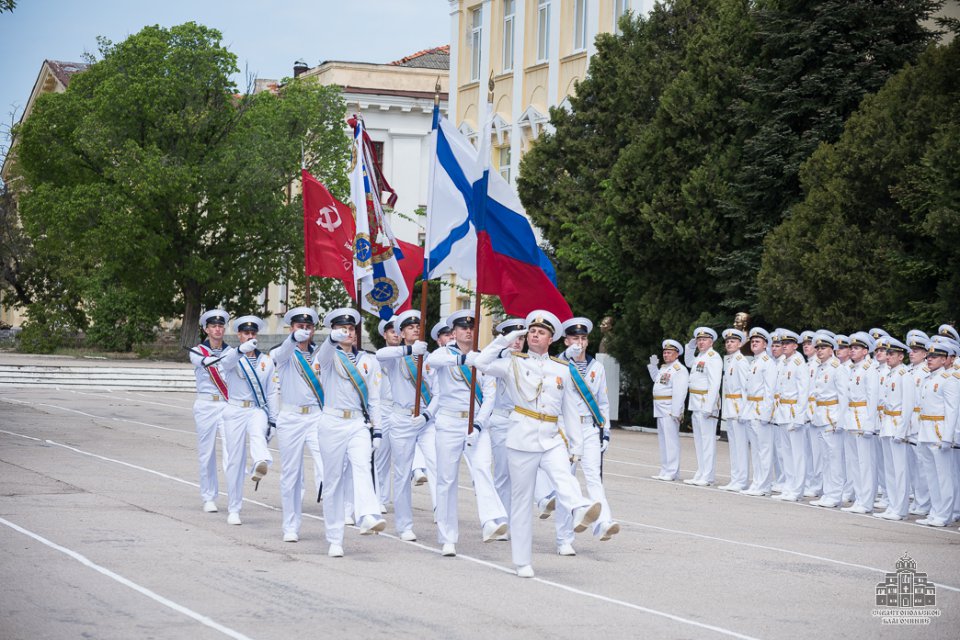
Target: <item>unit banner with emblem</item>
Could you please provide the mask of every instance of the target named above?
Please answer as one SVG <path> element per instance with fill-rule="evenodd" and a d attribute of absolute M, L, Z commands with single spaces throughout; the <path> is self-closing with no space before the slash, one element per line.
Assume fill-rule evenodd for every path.
<path fill-rule="evenodd" d="M 350 207 L 334 198 L 324 186 L 304 169 L 302 175 L 304 214 L 304 254 L 306 275 L 337 278 L 342 281 L 348 293 L 356 300 L 356 292 L 354 280 L 353 249 L 355 234 L 355 221 Z"/>

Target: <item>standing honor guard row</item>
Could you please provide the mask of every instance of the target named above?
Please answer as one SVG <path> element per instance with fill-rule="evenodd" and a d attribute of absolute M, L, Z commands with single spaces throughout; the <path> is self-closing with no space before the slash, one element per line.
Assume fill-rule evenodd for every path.
<path fill-rule="evenodd" d="M 713 484 L 715 440 L 713 421 L 720 413 L 730 442 L 730 482 L 718 488 L 754 496 L 771 496 L 789 502 L 813 497 L 812 505 L 899 521 L 911 515 L 922 516 L 917 523 L 940 528 L 960 520 L 960 338 L 951 325 L 941 325 L 934 336 L 912 329 L 902 342 L 878 328 L 842 335 L 824 329 L 798 334 L 787 329 L 726 329 L 723 334 L 726 356 L 721 359 L 712 348 L 716 333 L 708 327 L 698 327 L 685 350 L 676 340 L 663 340 L 663 364 L 651 355 L 650 371 L 662 466 L 655 480 L 679 480 L 679 433 L 684 397 L 688 395 L 698 464 L 696 475 L 684 482 L 702 486 Z M 741 351 L 749 343 L 750 357 Z M 683 353 L 687 367 L 677 362 Z"/>
<path fill-rule="evenodd" d="M 454 556 L 459 538 L 458 479 L 461 456 L 467 463 L 476 499 L 481 541 L 510 540 L 519 577 L 532 577 L 532 528 L 535 499 L 542 488 L 558 506 L 557 544 L 560 555 L 573 555 L 573 535 L 591 528 L 600 541 L 610 540 L 621 527 L 612 517 L 602 483 L 602 455 L 611 441 L 605 371 L 587 351 L 591 320 L 577 317 L 562 324 L 548 311 L 535 311 L 525 319 L 509 318 L 498 326 L 499 335 L 482 353 L 472 350 L 475 320 L 470 310 L 457 311 L 434 326 L 431 335 L 438 347 L 431 353 L 421 337 L 422 320 L 418 311 L 407 311 L 379 325 L 387 345 L 373 354 L 357 349 L 360 313 L 351 308 L 334 309 L 323 318 L 329 337 L 313 342 L 319 317 L 313 309 L 299 306 L 284 316 L 290 335 L 267 354 L 260 351 L 256 338 L 265 322 L 251 315 L 235 320 L 239 349 L 224 345 L 223 334 L 230 315 L 219 309 L 206 312 L 200 320 L 206 339 L 190 352 L 197 379 L 196 416 L 203 510 L 215 513 L 218 491 L 215 447 L 217 430 L 223 432 L 225 473 L 228 485 L 228 523 L 239 524 L 245 474 L 258 486 L 273 462 L 267 446 L 275 432 L 279 449 L 283 541 L 299 542 L 305 489 L 304 453 L 310 451 L 323 512 L 329 557 L 342 557 L 345 526 L 355 521 L 362 536 L 385 530 L 384 505 L 392 499 L 396 530 L 401 540 L 415 541 L 411 487 L 428 481 L 442 556 Z M 549 345 L 563 338 L 567 348 L 562 358 L 549 356 Z M 578 465 L 583 472 L 589 497 L 585 497 L 575 476 Z M 246 469 L 248 444 L 252 465 Z"/>

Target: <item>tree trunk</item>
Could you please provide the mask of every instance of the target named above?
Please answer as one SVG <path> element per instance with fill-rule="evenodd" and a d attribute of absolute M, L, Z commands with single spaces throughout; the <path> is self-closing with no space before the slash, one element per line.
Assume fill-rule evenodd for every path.
<path fill-rule="evenodd" d="M 183 293 L 185 304 L 184 316 L 182 322 L 180 338 L 180 346 L 189 348 L 195 346 L 198 341 L 198 337 L 200 309 L 200 287 L 195 283 L 191 282 L 184 285 Z"/>

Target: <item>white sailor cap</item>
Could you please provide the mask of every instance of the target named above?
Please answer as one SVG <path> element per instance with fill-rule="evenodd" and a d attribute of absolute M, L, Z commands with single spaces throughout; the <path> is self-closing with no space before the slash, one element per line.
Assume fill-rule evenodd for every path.
<path fill-rule="evenodd" d="M 941 341 L 931 340 L 928 345 L 928 353 L 931 354 L 947 356 L 953 356 L 957 355 L 958 349 L 948 342 L 946 341 Z"/>
<path fill-rule="evenodd" d="M 818 332 L 815 336 L 814 341 L 815 347 L 829 347 L 836 350 L 838 346 L 837 340 L 833 336 L 828 333 L 824 333 Z"/>
<path fill-rule="evenodd" d="M 779 337 L 782 342 L 790 342 L 801 343 L 801 337 L 793 331 L 788 329 L 779 329 Z"/>
<path fill-rule="evenodd" d="M 867 333 L 875 340 L 877 340 L 882 337 L 890 335 L 884 329 L 880 328 L 870 328 Z"/>
<path fill-rule="evenodd" d="M 560 330 L 561 324 L 556 315 L 546 310 L 534 310 L 527 315 L 525 322 L 528 329 L 538 326 L 546 329 L 552 333 L 552 341 L 558 340 L 562 335 Z"/>
<path fill-rule="evenodd" d="M 439 337 L 443 334 L 450 333 L 451 329 L 447 323 L 446 318 L 441 318 L 433 327 L 430 334 L 432 339 L 437 342 Z"/>
<path fill-rule="evenodd" d="M 709 338 L 714 341 L 717 339 L 717 335 L 716 331 L 709 327 L 701 326 L 694 329 L 693 336 L 695 339 L 700 338 Z"/>
<path fill-rule="evenodd" d="M 420 311 L 411 309 L 401 313 L 394 318 L 397 323 L 395 328 L 400 331 L 405 327 L 413 324 L 420 325 L 421 323 L 421 316 Z"/>
<path fill-rule="evenodd" d="M 225 310 L 217 308 L 215 309 L 209 310 L 201 315 L 199 321 L 200 326 L 204 327 L 210 324 L 219 324 L 226 325 L 230 319 L 230 315 Z"/>
<path fill-rule="evenodd" d="M 323 321 L 324 326 L 329 329 L 335 326 L 350 325 L 360 325 L 360 314 L 353 308 L 346 307 L 335 309 L 326 314 Z"/>
<path fill-rule="evenodd" d="M 735 328 L 729 328 L 722 331 L 722 336 L 724 340 L 733 339 L 737 339 L 743 342 L 747 339 L 743 331 Z"/>
<path fill-rule="evenodd" d="M 782 336 L 786 329 L 778 327 L 773 330 L 770 334 L 772 342 L 777 343 L 782 343 L 783 339 Z"/>
<path fill-rule="evenodd" d="M 875 341 L 867 332 L 859 331 L 849 335 L 849 346 L 859 346 L 864 348 L 871 352 L 875 350 Z"/>
<path fill-rule="evenodd" d="M 500 335 L 505 335 L 514 331 L 524 329 L 526 325 L 524 319 L 518 318 L 507 318 L 498 324 L 495 329 Z"/>
<path fill-rule="evenodd" d="M 759 337 L 764 339 L 767 343 L 771 343 L 771 338 L 769 333 L 764 329 L 760 327 L 754 327 L 749 330 L 749 338 Z"/>
<path fill-rule="evenodd" d="M 908 353 L 909 349 L 904 343 L 890 336 L 883 337 L 885 348 L 890 351 L 897 351 L 905 355 Z"/>
<path fill-rule="evenodd" d="M 911 349 L 926 350 L 929 344 L 929 338 L 922 331 L 916 331 L 908 334 L 906 341 L 907 346 Z"/>
<path fill-rule="evenodd" d="M 294 323 L 309 323 L 315 325 L 319 324 L 319 317 L 315 310 L 309 307 L 297 307 L 289 310 L 284 316 L 284 322 L 287 326 L 291 326 Z"/>
<path fill-rule="evenodd" d="M 938 334 L 950 337 L 956 341 L 960 341 L 960 335 L 955 327 L 949 324 L 941 324 L 938 329 Z"/>
<path fill-rule="evenodd" d="M 808 341 L 813 342 L 816 336 L 816 332 L 809 330 L 805 330 L 800 334 L 799 338 L 800 338 L 799 342 L 807 343 Z"/>
<path fill-rule="evenodd" d="M 908 344 L 912 337 L 919 337 L 925 340 L 929 340 L 929 336 L 924 332 L 920 330 L 916 329 L 910 329 L 906 334 L 906 341 Z"/>
<path fill-rule="evenodd" d="M 875 351 L 886 350 L 890 348 L 890 342 L 892 337 L 888 335 L 882 335 L 876 339 L 875 344 Z"/>
<path fill-rule="evenodd" d="M 666 339 L 662 341 L 662 350 L 672 349 L 677 351 L 679 356 L 683 354 L 683 346 L 678 341 L 670 339 Z"/>
<path fill-rule="evenodd" d="M 841 334 L 836 334 L 834 337 L 838 348 L 848 348 L 852 345 L 850 339 L 847 335 Z"/>
<path fill-rule="evenodd" d="M 234 322 L 234 331 L 238 332 L 243 331 L 254 331 L 258 333 L 262 331 L 266 326 L 266 322 L 257 316 L 247 315 L 236 319 Z"/>
<path fill-rule="evenodd" d="M 390 320 L 385 320 L 381 319 L 378 324 L 378 332 L 381 337 L 385 337 L 385 333 L 387 329 L 396 329 L 395 321 L 397 320 L 397 316 L 393 316 Z"/>
<path fill-rule="evenodd" d="M 823 334 L 828 335 L 833 338 L 836 338 L 836 334 L 833 332 L 827 329 L 821 329 L 816 331 L 816 334 Z"/>
<path fill-rule="evenodd" d="M 940 335 L 936 335 L 931 338 L 932 342 L 942 343 L 946 343 L 960 353 L 960 342 L 957 341 L 947 336 Z"/>
<path fill-rule="evenodd" d="M 461 309 L 450 314 L 446 319 L 446 324 L 451 330 L 456 326 L 464 328 L 473 328 L 475 319 L 473 310 L 467 309 Z"/>
<path fill-rule="evenodd" d="M 593 330 L 593 323 L 588 319 L 584 317 L 574 317 L 562 323 L 561 327 L 565 335 L 569 336 L 578 335 L 587 335 Z"/>

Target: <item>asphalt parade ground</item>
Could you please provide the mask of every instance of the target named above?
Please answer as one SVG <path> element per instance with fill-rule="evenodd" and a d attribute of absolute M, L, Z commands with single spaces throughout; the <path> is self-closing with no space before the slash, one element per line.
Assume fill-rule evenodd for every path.
<path fill-rule="evenodd" d="M 623 530 L 608 543 L 579 534 L 574 558 L 555 555 L 554 519 L 534 522 L 534 580 L 515 577 L 508 542 L 482 543 L 469 476 L 462 464 L 459 505 L 461 535 L 456 558 L 440 557 L 427 485 L 413 488 L 417 543 L 399 541 L 390 512 L 384 534 L 361 537 L 355 527 L 346 529 L 344 558 L 327 558 L 321 509 L 310 472 L 300 542 L 282 543 L 278 458 L 256 493 L 247 482 L 241 527 L 226 524 L 225 494 L 219 499 L 220 513 L 203 513 L 198 489 L 191 393 L 0 388 L 0 638 L 222 638 L 372 637 L 409 638 L 958 638 L 960 626 L 960 532 L 955 525 L 940 529 L 858 515 L 649 479 L 659 468 L 656 435 L 616 430 L 604 464 L 608 499 Z M 875 614 L 875 589 L 905 552 L 936 587 L 936 613 L 923 624 L 886 624 Z M 695 465 L 692 438 L 682 438 L 681 476 L 691 478 Z M 728 470 L 726 442 L 718 444 L 718 471 Z"/>

